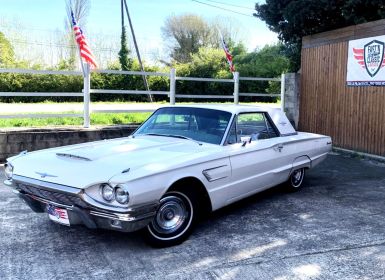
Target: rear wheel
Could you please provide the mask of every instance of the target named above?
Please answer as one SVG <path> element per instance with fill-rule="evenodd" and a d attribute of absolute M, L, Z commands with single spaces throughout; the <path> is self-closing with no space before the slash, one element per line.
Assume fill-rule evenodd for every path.
<path fill-rule="evenodd" d="M 286 189 L 291 192 L 294 192 L 300 189 L 302 186 L 303 181 L 305 173 L 305 168 L 299 168 L 301 169 L 294 170 L 291 174 L 287 182 L 286 183 Z"/>
<path fill-rule="evenodd" d="M 164 195 L 160 201 L 160 204 L 153 220 L 145 229 L 145 233 L 146 241 L 151 245 L 157 247 L 165 247 L 179 244 L 185 240 L 191 233 L 196 221 L 196 200 L 193 195 L 187 193 L 176 191 L 170 191 Z"/>

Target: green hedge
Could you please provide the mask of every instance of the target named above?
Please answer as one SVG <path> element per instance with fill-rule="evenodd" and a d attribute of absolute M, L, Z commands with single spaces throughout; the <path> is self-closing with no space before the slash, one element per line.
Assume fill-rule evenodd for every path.
<path fill-rule="evenodd" d="M 0 74 L 0 92 L 81 92 L 83 87 L 83 78 L 79 76 L 55 75 L 27 74 Z M 241 53 L 234 56 L 234 64 L 241 77 L 278 77 L 288 69 L 289 61 L 281 54 L 282 48 L 279 44 L 275 46 L 267 46 L 263 49 L 248 53 Z M 185 77 L 224 78 L 232 79 L 232 75 L 224 58 L 223 49 L 201 48 L 196 54 L 192 54 L 191 62 L 181 64 L 175 63 L 171 66 L 176 68 L 177 76 Z M 92 73 L 91 80 L 91 88 L 95 89 L 144 90 L 144 85 L 141 75 L 127 75 Z M 176 88 L 177 94 L 232 95 L 234 88 L 233 83 L 202 82 L 188 81 L 177 81 Z M 259 82 L 241 81 L 239 91 L 247 93 L 279 93 L 280 82 Z M 46 100 L 60 102 L 81 101 L 82 97 L 1 97 L 0 102 L 42 102 Z M 147 95 L 91 94 L 91 101 L 133 101 L 142 102 L 147 101 Z M 156 91 L 169 91 L 169 77 L 148 76 L 149 89 Z M 247 97 L 240 100 L 244 101 L 275 102 L 277 98 L 273 97 Z M 170 67 L 147 66 L 144 71 L 155 72 L 170 72 Z M 154 96 L 155 101 L 167 100 L 168 96 Z M 140 68 L 138 62 L 134 61 L 132 68 L 137 72 Z M 108 68 L 116 70 L 120 68 L 117 63 Z M 200 99 L 185 99 L 182 101 L 203 101 Z M 207 101 L 218 101 L 218 99 L 210 100 L 202 99 Z"/>

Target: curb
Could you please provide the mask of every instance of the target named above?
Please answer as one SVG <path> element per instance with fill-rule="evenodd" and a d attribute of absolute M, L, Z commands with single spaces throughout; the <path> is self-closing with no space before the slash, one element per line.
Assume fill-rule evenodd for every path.
<path fill-rule="evenodd" d="M 377 155 L 370 154 L 368 153 L 360 152 L 352 150 L 337 147 L 333 147 L 333 151 L 338 152 L 342 154 L 346 154 L 354 157 L 358 156 L 367 159 L 374 160 L 380 162 L 385 163 L 385 157 Z"/>

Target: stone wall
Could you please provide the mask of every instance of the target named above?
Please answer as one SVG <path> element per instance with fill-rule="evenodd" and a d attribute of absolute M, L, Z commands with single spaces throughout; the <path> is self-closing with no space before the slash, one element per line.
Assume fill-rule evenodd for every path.
<path fill-rule="evenodd" d="M 17 154 L 25 150 L 31 151 L 67 145 L 100 140 L 122 137 L 130 135 L 137 127 L 136 125 L 130 125 L 126 126 L 115 126 L 86 128 L 56 128 L 22 129 L 0 130 L 0 162 L 5 162 L 6 158 Z"/>
<path fill-rule="evenodd" d="M 298 73 L 289 73 L 285 74 L 285 85 L 284 106 L 284 110 L 288 118 L 297 130 L 298 129 L 299 115 L 300 88 L 300 74 Z"/>

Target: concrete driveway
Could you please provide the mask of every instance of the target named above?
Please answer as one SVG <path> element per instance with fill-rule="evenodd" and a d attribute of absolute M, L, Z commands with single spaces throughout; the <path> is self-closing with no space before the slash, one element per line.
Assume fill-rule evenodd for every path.
<path fill-rule="evenodd" d="M 385 279 L 385 164 L 335 154 L 331 154 L 323 164 L 307 173 L 304 190 L 289 195 L 277 187 L 214 213 L 198 227 L 192 236 L 180 246 L 163 249 L 152 249 L 145 244 L 138 233 L 128 234 L 104 231 L 94 231 L 81 227 L 68 228 L 50 222 L 45 215 L 32 213 L 10 190 L 0 185 L 0 279 L 350 279 Z"/>

